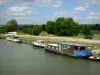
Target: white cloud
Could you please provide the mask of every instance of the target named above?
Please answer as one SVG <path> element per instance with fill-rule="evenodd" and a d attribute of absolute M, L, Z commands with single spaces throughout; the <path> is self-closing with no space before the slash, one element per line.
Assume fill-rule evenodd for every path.
<path fill-rule="evenodd" d="M 24 20 L 29 18 L 23 17 L 16 17 L 13 19 L 20 20 Z"/>
<path fill-rule="evenodd" d="M 52 3 L 53 0 L 36 0 L 37 3 L 45 4 L 49 4 Z"/>
<path fill-rule="evenodd" d="M 62 6 L 60 4 L 56 4 L 52 6 L 55 8 L 58 8 Z"/>
<path fill-rule="evenodd" d="M 84 0 L 84 2 L 91 4 L 100 4 L 100 0 Z"/>
<path fill-rule="evenodd" d="M 62 6 L 63 0 L 24 0 L 26 1 L 22 4 L 24 5 L 33 6 L 34 8 L 41 7 L 45 7 L 49 6 L 47 7 L 60 8 Z"/>
<path fill-rule="evenodd" d="M 50 16 L 44 16 L 44 18 L 48 18 Z"/>
<path fill-rule="evenodd" d="M 26 7 L 14 6 L 16 7 L 12 7 L 8 8 L 8 11 L 11 12 L 24 12 L 30 10 L 28 9 L 30 8 Z"/>
<path fill-rule="evenodd" d="M 92 20 L 100 20 L 100 12 L 90 12 L 88 17 L 87 18 L 87 19 Z"/>
<path fill-rule="evenodd" d="M 28 6 L 34 6 L 34 8 L 41 7 L 47 7 L 47 6 L 51 7 L 58 8 L 62 6 L 63 0 L 0 0 L 0 5 L 6 5 L 6 3 L 15 2 L 21 2 L 17 4 L 20 5 L 22 5 L 25 6 L 23 5 Z"/>
<path fill-rule="evenodd" d="M 4 5 L 8 4 L 12 2 L 17 2 L 22 0 L 0 0 L 0 5 Z"/>
<path fill-rule="evenodd" d="M 3 5 L 9 1 L 13 1 L 11 0 L 0 0 L 0 5 Z"/>
<path fill-rule="evenodd" d="M 73 17 L 75 20 L 79 20 L 80 18 L 77 16 Z"/>
<path fill-rule="evenodd" d="M 88 8 L 90 4 L 93 4 L 100 5 L 100 0 L 84 0 L 84 7 L 87 8 Z"/>
<path fill-rule="evenodd" d="M 16 17 L 21 16 L 29 16 L 33 14 L 34 14 L 34 15 L 38 13 L 34 11 L 33 13 L 32 10 L 28 7 L 14 6 L 16 7 L 12 7 L 8 8 L 8 12 L 7 10 L 9 16 L 18 16 Z"/>
<path fill-rule="evenodd" d="M 69 11 L 65 10 L 63 11 L 55 12 L 54 15 L 56 17 L 72 17 L 77 15 L 79 13 L 76 11 Z"/>
<path fill-rule="evenodd" d="M 100 19 L 100 16 L 88 16 L 87 19 L 93 20 L 97 20 Z"/>
<path fill-rule="evenodd" d="M 96 15 L 100 16 L 100 12 L 95 12 L 97 13 L 93 12 L 90 12 L 90 15 Z"/>
<path fill-rule="evenodd" d="M 61 12 L 56 12 L 55 11 L 54 16 L 58 17 L 62 17 L 68 14 L 67 13 L 66 11 L 59 11 Z"/>
<path fill-rule="evenodd" d="M 30 7 L 29 7 L 16 6 L 12 7 L 9 7 L 5 12 L 4 10 L 1 14 L 0 12 L 0 23 L 2 24 L 6 24 L 7 21 L 11 19 L 15 19 L 20 23 L 24 22 L 21 20 L 26 20 L 26 19 L 30 21 L 29 19 L 33 17 L 31 16 L 34 16 L 38 14 L 38 12 L 31 10 Z M 2 15 L 2 16 L 1 17 L 1 15 Z"/>
<path fill-rule="evenodd" d="M 56 2 L 53 6 L 55 8 L 60 8 L 62 5 L 63 1 L 59 0 L 57 1 Z"/>
<path fill-rule="evenodd" d="M 79 8 L 78 6 L 75 10 L 81 11 L 85 11 L 87 10 L 83 7 L 81 6 Z"/>

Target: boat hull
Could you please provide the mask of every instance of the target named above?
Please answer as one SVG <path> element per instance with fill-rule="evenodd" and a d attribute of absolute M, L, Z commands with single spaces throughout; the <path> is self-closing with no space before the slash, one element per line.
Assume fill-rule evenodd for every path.
<path fill-rule="evenodd" d="M 13 40 L 13 42 L 18 43 L 23 43 L 23 41 L 21 40 Z"/>
<path fill-rule="evenodd" d="M 37 45 L 33 44 L 33 47 L 44 48 L 46 46 Z"/>
<path fill-rule="evenodd" d="M 100 59 L 90 59 L 88 60 L 96 61 L 100 61 Z"/>
<path fill-rule="evenodd" d="M 58 54 L 65 56 L 68 56 L 73 58 L 77 58 L 88 59 L 90 57 L 88 56 L 74 56 L 71 54 L 67 54 L 63 52 L 60 52 L 52 50 L 45 48 L 45 52 L 46 51 Z"/>
<path fill-rule="evenodd" d="M 96 57 L 92 56 L 88 58 L 90 59 L 88 60 L 96 61 L 100 61 L 100 57 Z"/>
<path fill-rule="evenodd" d="M 12 40 L 7 40 L 8 42 L 12 42 Z"/>

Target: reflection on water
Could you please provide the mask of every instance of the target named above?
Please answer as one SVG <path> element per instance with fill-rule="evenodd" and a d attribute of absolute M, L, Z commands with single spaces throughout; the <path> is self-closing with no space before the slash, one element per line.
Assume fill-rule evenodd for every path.
<path fill-rule="evenodd" d="M 81 59 L 77 59 L 65 56 L 58 55 L 53 53 L 45 52 L 43 49 L 39 48 L 35 48 L 30 45 L 25 44 L 21 44 L 13 43 L 2 40 L 0 40 L 0 75 L 76 75 L 74 74 L 79 75 L 99 75 L 100 73 L 100 62 L 95 62 L 87 60 Z"/>

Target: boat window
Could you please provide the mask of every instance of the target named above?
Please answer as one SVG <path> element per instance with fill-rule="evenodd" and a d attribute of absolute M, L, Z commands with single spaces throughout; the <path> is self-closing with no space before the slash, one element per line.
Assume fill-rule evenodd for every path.
<path fill-rule="evenodd" d="M 85 50 L 85 47 L 80 47 L 80 50 Z"/>
<path fill-rule="evenodd" d="M 68 47 L 68 45 L 63 45 L 63 49 L 67 49 Z"/>
<path fill-rule="evenodd" d="M 56 47 L 56 50 L 60 49 Z"/>
<path fill-rule="evenodd" d="M 73 47 L 76 49 L 74 50 L 78 50 L 78 47 L 77 46 Z"/>
<path fill-rule="evenodd" d="M 41 43 L 44 43 L 44 41 L 41 41 Z"/>
<path fill-rule="evenodd" d="M 50 46 L 47 47 L 50 48 Z"/>

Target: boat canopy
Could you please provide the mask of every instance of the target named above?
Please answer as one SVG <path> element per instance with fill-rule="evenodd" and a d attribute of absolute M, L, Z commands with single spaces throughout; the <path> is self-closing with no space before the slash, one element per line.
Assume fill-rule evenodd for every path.
<path fill-rule="evenodd" d="M 50 46 L 59 46 L 56 44 L 47 44 Z"/>
<path fill-rule="evenodd" d="M 91 45 L 82 44 L 74 43 L 59 43 L 57 44 L 63 45 L 67 45 L 72 46 L 70 45 L 74 46 L 83 47 L 90 47 Z"/>
<path fill-rule="evenodd" d="M 37 40 L 37 42 L 44 42 L 46 40 Z"/>

